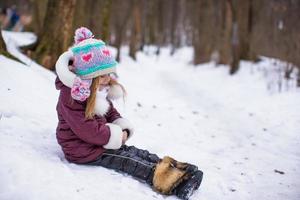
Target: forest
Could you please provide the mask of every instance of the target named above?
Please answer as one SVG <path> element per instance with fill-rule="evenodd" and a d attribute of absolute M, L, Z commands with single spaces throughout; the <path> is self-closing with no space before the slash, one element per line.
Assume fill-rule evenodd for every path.
<path fill-rule="evenodd" d="M 182 46 L 191 46 L 194 50 L 192 63 L 196 65 L 214 60 L 218 64 L 224 64 L 229 66 L 229 73 L 234 74 L 239 68 L 240 60 L 258 61 L 260 57 L 264 56 L 286 61 L 286 65 L 282 66 L 286 78 L 290 78 L 290 73 L 300 66 L 300 25 L 298 21 L 300 17 L 300 0 L 294 0 L 171 0 L 47 0 L 1 0 L 0 5 L 2 9 L 14 6 L 24 22 L 23 30 L 34 32 L 38 37 L 37 43 L 23 48 L 24 51 L 29 52 L 32 57 L 45 67 L 53 70 L 54 64 L 59 55 L 72 44 L 74 30 L 79 27 L 84 26 L 88 27 L 105 42 L 117 48 L 117 60 L 121 61 L 120 48 L 124 45 L 129 47 L 129 56 L 135 59 L 137 51 L 143 51 L 144 47 L 148 45 L 154 46 L 158 55 L 162 47 L 169 46 L 172 54 Z M 300 76 L 298 71 L 298 85 L 300 87 Z"/>

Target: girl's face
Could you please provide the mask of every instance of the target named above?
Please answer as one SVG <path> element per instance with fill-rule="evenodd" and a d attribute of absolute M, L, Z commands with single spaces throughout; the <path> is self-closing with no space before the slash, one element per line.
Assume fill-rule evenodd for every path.
<path fill-rule="evenodd" d="M 101 75 L 99 79 L 99 82 L 100 88 L 108 85 L 110 81 L 111 78 L 110 77 L 107 73 L 106 75 Z"/>

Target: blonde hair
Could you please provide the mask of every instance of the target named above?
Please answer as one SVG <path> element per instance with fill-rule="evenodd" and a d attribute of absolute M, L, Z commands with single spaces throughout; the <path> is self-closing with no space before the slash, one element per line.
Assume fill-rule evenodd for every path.
<path fill-rule="evenodd" d="M 90 86 L 91 93 L 88 99 L 87 98 L 87 103 L 85 111 L 85 115 L 86 119 L 91 119 L 93 118 L 95 114 L 94 112 L 96 100 L 96 96 L 99 86 L 100 75 L 99 77 L 93 78 L 91 88 Z M 111 86 L 116 85 L 120 86 L 123 92 L 123 99 L 126 94 L 127 94 L 125 88 L 119 83 L 115 80 L 111 78 L 109 82 L 110 87 Z"/>

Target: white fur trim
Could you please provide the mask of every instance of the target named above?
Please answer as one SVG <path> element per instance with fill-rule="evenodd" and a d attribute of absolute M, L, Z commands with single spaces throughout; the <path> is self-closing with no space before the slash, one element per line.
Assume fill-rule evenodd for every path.
<path fill-rule="evenodd" d="M 110 127 L 110 137 L 108 143 L 105 145 L 103 145 L 104 148 L 109 149 L 119 149 L 122 145 L 123 132 L 121 128 L 117 125 L 109 123 L 105 124 Z"/>
<path fill-rule="evenodd" d="M 69 65 L 69 61 L 73 56 L 73 54 L 71 50 L 64 52 L 58 59 L 55 66 L 56 68 L 56 72 L 59 78 L 62 82 L 65 85 L 70 88 L 72 88 L 74 80 L 76 76 L 76 74 L 69 70 L 68 63 Z"/>
<path fill-rule="evenodd" d="M 121 87 L 122 86 L 117 85 L 113 85 L 111 86 L 110 87 L 108 92 L 108 96 L 107 97 L 112 100 L 118 99 L 119 98 L 123 96 L 123 91 Z"/>
<path fill-rule="evenodd" d="M 100 116 L 104 116 L 109 110 L 110 109 L 110 105 L 107 99 L 106 100 L 107 93 L 106 95 L 106 91 L 102 90 L 104 91 L 97 91 L 95 103 L 95 106 L 94 113 L 99 116 L 100 114 Z"/>
<path fill-rule="evenodd" d="M 112 123 L 117 125 L 121 127 L 122 130 L 127 129 L 129 130 L 129 135 L 128 139 L 133 136 L 134 130 L 133 126 L 130 122 L 130 121 L 125 118 L 119 118 L 115 120 Z"/>

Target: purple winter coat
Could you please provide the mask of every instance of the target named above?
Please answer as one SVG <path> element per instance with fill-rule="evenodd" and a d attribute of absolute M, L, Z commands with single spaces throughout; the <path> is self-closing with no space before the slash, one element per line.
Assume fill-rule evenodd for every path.
<path fill-rule="evenodd" d="M 60 145 L 61 146 L 67 160 L 71 162 L 78 163 L 84 163 L 92 161 L 102 154 L 104 150 L 103 145 L 107 144 L 110 138 L 110 128 L 104 124 L 110 123 L 117 119 L 121 117 L 117 110 L 113 106 L 111 102 L 109 110 L 104 117 L 96 116 L 92 119 L 85 119 L 85 115 L 86 101 L 82 102 L 72 99 L 70 89 L 66 86 L 57 78 L 55 84 L 57 89 L 60 90 L 60 93 L 56 109 L 57 109 L 58 118 L 59 122 L 56 130 L 56 134 L 57 140 Z"/>

